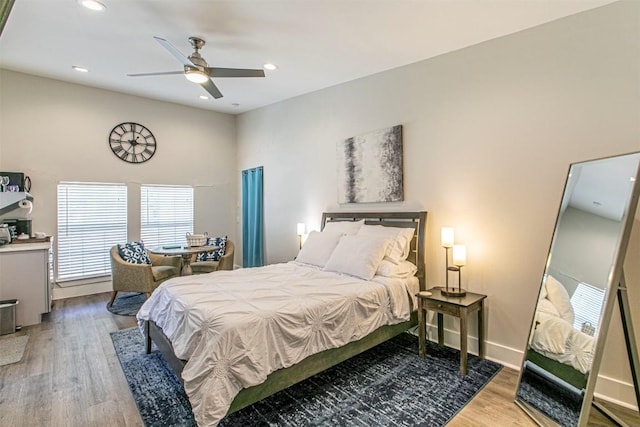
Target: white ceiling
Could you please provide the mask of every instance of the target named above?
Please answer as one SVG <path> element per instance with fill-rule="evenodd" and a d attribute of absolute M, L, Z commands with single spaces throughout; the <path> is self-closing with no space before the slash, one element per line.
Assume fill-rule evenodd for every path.
<path fill-rule="evenodd" d="M 235 114 L 449 52 L 612 2 L 608 0 L 218 0 L 101 0 L 108 8 L 102 12 L 94 12 L 80 6 L 76 0 L 17 0 L 0 39 L 0 67 L 21 72 L 207 109 Z M 214 80 L 225 97 L 218 99 L 201 100 L 198 96 L 207 92 L 179 75 L 150 77 L 126 77 L 127 73 L 181 70 L 182 65 L 154 40 L 153 35 L 166 38 L 185 55 L 192 53 L 187 37 L 199 36 L 207 42 L 201 53 L 211 66 L 237 68 L 260 68 L 265 61 L 279 64 L 279 70 L 266 72 L 266 78 L 239 78 Z M 71 70 L 72 64 L 90 68 L 90 73 L 82 74 Z"/>
<path fill-rule="evenodd" d="M 640 152 L 632 154 L 574 164 L 570 170 L 570 181 L 564 197 L 563 203 L 583 211 L 619 222 L 624 219 L 625 214 L 629 207 L 630 195 L 633 190 L 640 160 Z"/>

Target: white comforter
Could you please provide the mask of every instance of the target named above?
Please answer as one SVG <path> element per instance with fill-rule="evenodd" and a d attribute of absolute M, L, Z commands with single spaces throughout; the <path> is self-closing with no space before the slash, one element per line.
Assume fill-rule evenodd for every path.
<path fill-rule="evenodd" d="M 372 282 L 310 268 L 292 262 L 262 267 L 175 278 L 162 284 L 143 305 L 137 316 L 141 327 L 144 320 L 152 320 L 161 327 L 172 343 L 177 357 L 188 360 L 182 375 L 198 426 L 215 426 L 225 416 L 232 401 L 241 389 L 262 383 L 271 372 L 297 363 L 312 354 L 358 340 L 383 325 L 400 323 L 409 319 L 412 308 L 412 297 L 418 290 L 417 279 L 389 279 L 376 276 Z"/>
<path fill-rule="evenodd" d="M 539 322 L 535 330 L 532 338 L 531 347 L 538 352 L 547 357 L 567 365 L 571 366 L 582 373 L 588 373 L 592 364 L 594 344 L 594 337 L 593 337 L 575 329 L 572 324 L 557 316 L 550 314 L 539 309 L 535 320 Z"/>

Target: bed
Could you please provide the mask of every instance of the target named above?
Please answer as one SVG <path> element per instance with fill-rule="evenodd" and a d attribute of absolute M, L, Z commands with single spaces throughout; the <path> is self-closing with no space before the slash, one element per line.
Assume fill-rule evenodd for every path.
<path fill-rule="evenodd" d="M 568 294 L 564 286 L 556 279 L 552 275 L 548 275 L 543 286 L 536 312 L 535 327 L 527 354 L 527 362 L 533 364 L 532 369 L 539 368 L 553 380 L 559 380 L 574 387 L 578 393 L 585 389 L 593 358 L 594 342 L 594 337 L 574 328 L 574 311 Z"/>
<path fill-rule="evenodd" d="M 415 292 L 425 289 L 424 243 L 427 212 L 363 213 L 323 213 L 323 232 L 312 232 L 295 260 L 287 263 L 171 279 L 158 288 L 142 307 L 138 315 L 138 322 L 146 337 L 148 353 L 153 341 L 182 381 L 199 425 L 216 425 L 225 416 L 318 373 L 397 335 L 416 325 Z M 373 244 L 382 240 L 387 242 L 383 249 L 360 251 L 358 244 Z M 366 274 L 358 269 L 361 264 L 367 264 Z M 330 251 L 329 240 L 337 242 Z M 320 267 L 318 257 L 325 261 L 324 267 Z M 403 265 L 403 273 L 397 276 L 399 267 Z M 412 268 L 408 274 L 404 269 L 407 265 Z M 371 267 L 376 274 L 369 278 Z M 306 249 L 320 247 L 325 251 Z M 354 261 L 354 256 L 367 259 Z"/>

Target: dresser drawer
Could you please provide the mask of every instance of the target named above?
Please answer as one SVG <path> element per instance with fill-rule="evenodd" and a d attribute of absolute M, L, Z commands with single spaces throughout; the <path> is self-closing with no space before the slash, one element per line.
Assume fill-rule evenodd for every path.
<path fill-rule="evenodd" d="M 427 300 L 426 303 L 426 309 L 431 310 L 445 314 L 448 314 L 453 316 L 460 317 L 460 307 L 453 304 L 449 304 L 444 302 L 433 301 Z"/>

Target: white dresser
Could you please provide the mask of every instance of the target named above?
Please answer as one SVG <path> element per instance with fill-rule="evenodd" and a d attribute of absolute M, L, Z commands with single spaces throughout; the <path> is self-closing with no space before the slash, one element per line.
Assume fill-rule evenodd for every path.
<path fill-rule="evenodd" d="M 16 326 L 26 326 L 41 323 L 41 314 L 50 312 L 51 308 L 53 283 L 50 276 L 51 266 L 51 241 L 41 243 L 16 243 L 0 246 L 0 300 L 18 299 L 19 303 L 16 307 Z"/>

